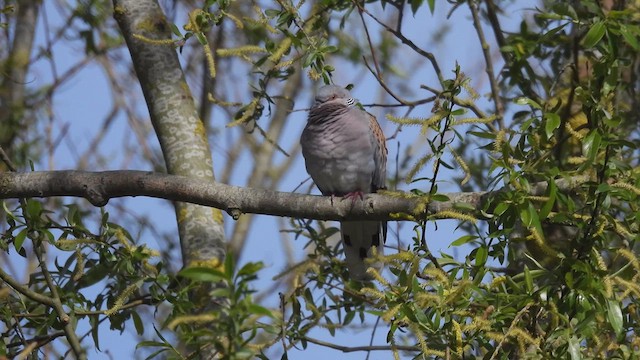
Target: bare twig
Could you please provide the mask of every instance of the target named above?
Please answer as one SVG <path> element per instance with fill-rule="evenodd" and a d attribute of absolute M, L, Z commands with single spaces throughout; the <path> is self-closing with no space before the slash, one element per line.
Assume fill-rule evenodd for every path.
<path fill-rule="evenodd" d="M 304 339 L 309 342 L 318 345 L 331 348 L 337 350 L 341 351 L 345 353 L 363 351 L 369 352 L 370 351 L 389 351 L 393 350 L 410 351 L 420 351 L 421 348 L 417 346 L 390 345 L 366 346 L 354 346 L 356 347 L 344 346 L 335 344 L 306 336 L 305 335 Z"/>
<path fill-rule="evenodd" d="M 389 26 L 383 22 L 364 8 L 360 2 L 354 1 L 354 5 L 356 5 L 361 11 L 365 13 L 385 29 L 395 36 L 404 44 L 420 55 L 428 59 L 431 63 L 437 76 L 440 83 L 442 83 L 444 80 L 441 70 L 434 55 L 431 53 L 424 50 L 419 47 L 409 39 L 400 31 Z"/>
<path fill-rule="evenodd" d="M 43 239 L 38 239 L 34 241 L 34 248 L 39 264 L 40 269 L 44 277 L 47 286 L 51 292 L 51 296 L 52 306 L 56 313 L 61 323 L 64 324 L 63 329 L 64 333 L 73 353 L 77 359 L 87 359 L 86 354 L 74 329 L 74 322 L 71 315 L 67 314 L 62 305 L 58 290 L 48 269 L 43 254 Z"/>
<path fill-rule="evenodd" d="M 504 124 L 503 120 L 504 112 L 504 105 L 503 100 L 500 95 L 500 91 L 494 71 L 493 61 L 491 57 L 490 47 L 485 37 L 480 19 L 478 5 L 476 0 L 470 0 L 468 3 L 473 19 L 473 23 L 481 45 L 486 67 L 486 71 L 490 84 L 493 101 L 494 101 L 498 124 L 500 129 L 504 129 Z"/>
<path fill-rule="evenodd" d="M 0 268 L 0 279 L 6 283 L 14 289 L 14 290 L 32 300 L 47 306 L 53 306 L 53 301 L 50 297 L 42 295 L 33 291 L 27 286 L 21 284 L 17 281 L 10 275 Z"/>

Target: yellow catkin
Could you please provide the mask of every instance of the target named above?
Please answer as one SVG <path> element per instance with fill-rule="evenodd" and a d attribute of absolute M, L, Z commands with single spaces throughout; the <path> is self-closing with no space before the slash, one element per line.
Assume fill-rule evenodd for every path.
<path fill-rule="evenodd" d="M 239 29 L 243 29 L 244 27 L 242 21 L 232 14 L 229 13 L 222 10 L 219 11 L 226 17 L 232 20 L 237 28 Z"/>
<path fill-rule="evenodd" d="M 210 92 L 207 96 L 208 101 L 214 104 L 226 107 L 235 107 L 243 105 L 241 104 L 243 103 L 237 102 L 228 102 L 214 98 L 212 94 Z"/>
<path fill-rule="evenodd" d="M 480 318 L 478 317 L 474 317 L 471 323 L 467 325 L 463 325 L 462 327 L 463 331 L 468 332 L 472 332 L 481 331 L 485 332 L 490 330 L 491 328 L 491 323 L 489 320 Z"/>
<path fill-rule="evenodd" d="M 462 330 L 459 323 L 457 321 L 453 320 L 452 321 L 452 327 L 454 331 L 455 335 L 455 344 L 456 346 L 455 351 L 458 356 L 458 357 L 462 357 L 463 353 L 462 340 Z"/>
<path fill-rule="evenodd" d="M 294 59 L 291 59 L 280 62 L 274 65 L 274 68 L 279 69 L 286 68 L 284 67 L 289 67 L 296 61 L 295 57 Z"/>
<path fill-rule="evenodd" d="M 544 202 L 548 201 L 549 199 L 549 197 L 539 196 L 527 196 L 526 199 L 533 201 Z"/>
<path fill-rule="evenodd" d="M 412 330 L 413 334 L 416 338 L 417 339 L 420 346 L 422 352 L 425 354 L 429 352 L 429 348 L 428 348 L 422 332 L 417 324 L 412 322 L 413 323 L 409 323 L 409 328 Z"/>
<path fill-rule="evenodd" d="M 76 239 L 61 239 L 57 241 L 56 241 L 55 245 L 60 248 L 69 250 L 77 247 L 81 245 L 94 244 L 102 244 L 100 243 L 102 242 L 91 239 L 85 238 L 80 238 Z"/>
<path fill-rule="evenodd" d="M 496 152 L 500 152 L 502 151 L 502 147 L 505 141 L 506 134 L 506 130 L 502 129 L 501 130 L 497 132 L 493 146 L 493 151 Z"/>
<path fill-rule="evenodd" d="M 244 111 L 241 117 L 226 125 L 226 127 L 230 128 L 233 127 L 240 125 L 244 123 L 253 115 L 256 108 L 258 104 L 258 100 L 257 99 L 253 99 L 247 106 Z"/>
<path fill-rule="evenodd" d="M 382 300 L 385 298 L 385 294 L 375 289 L 366 287 L 368 288 L 363 288 L 359 290 L 359 293 L 367 297 L 376 298 L 374 299 Z"/>
<path fill-rule="evenodd" d="M 617 250 L 618 254 L 628 260 L 638 274 L 640 271 L 640 262 L 633 252 L 625 248 L 621 248 Z"/>
<path fill-rule="evenodd" d="M 188 16 L 189 20 L 189 21 L 185 26 L 184 24 L 184 28 L 186 31 L 195 32 L 201 32 L 201 30 L 198 24 L 197 19 L 198 16 L 204 13 L 205 12 L 201 9 L 194 9 L 194 10 L 190 12 Z"/>
<path fill-rule="evenodd" d="M 292 43 L 292 39 L 289 37 L 285 37 L 280 43 L 274 52 L 269 56 L 269 60 L 277 64 L 284 55 L 291 47 Z"/>
<path fill-rule="evenodd" d="M 603 284 L 606 295 L 609 298 L 613 298 L 614 294 L 612 280 L 611 281 L 611 276 L 608 275 L 603 278 Z"/>
<path fill-rule="evenodd" d="M 411 169 L 408 173 L 404 181 L 408 184 L 412 182 L 415 176 L 426 164 L 433 156 L 433 154 L 426 154 L 426 155 L 419 159 L 416 163 Z"/>
<path fill-rule="evenodd" d="M 173 40 L 169 39 L 152 39 L 139 34 L 133 34 L 133 37 L 141 41 L 154 45 L 171 46 L 174 44 Z"/>
<path fill-rule="evenodd" d="M 524 161 L 523 160 L 519 160 L 511 158 L 508 158 L 507 161 L 510 165 L 516 165 L 524 163 Z"/>
<path fill-rule="evenodd" d="M 632 233 L 624 226 L 618 221 L 614 219 L 614 226 L 613 230 L 621 236 L 627 238 L 632 238 L 636 235 Z"/>
<path fill-rule="evenodd" d="M 394 360 L 400 360 L 399 352 L 398 351 L 396 347 L 396 343 L 395 338 L 392 333 L 390 339 L 390 341 L 391 349 L 393 354 Z"/>
<path fill-rule="evenodd" d="M 454 302 L 460 299 L 460 298 L 472 283 L 469 280 L 459 281 L 458 285 L 453 288 L 452 291 L 447 294 L 447 292 L 445 289 L 445 303 L 449 303 Z"/>
<path fill-rule="evenodd" d="M 386 322 L 391 322 L 391 321 L 396 315 L 403 304 L 397 304 L 383 313 L 381 316 L 382 320 Z"/>
<path fill-rule="evenodd" d="M 127 287 L 118 297 L 115 302 L 113 307 L 104 311 L 104 315 L 111 316 L 113 315 L 120 310 L 121 310 L 126 301 L 133 292 L 137 290 L 141 284 L 139 280 L 138 282 L 132 284 Z"/>
<path fill-rule="evenodd" d="M 469 168 L 465 161 L 462 158 L 452 147 L 448 147 L 451 152 L 455 160 L 460 166 L 461 170 L 464 172 L 465 176 L 461 181 L 460 185 L 465 185 L 471 178 L 471 173 Z"/>
<path fill-rule="evenodd" d="M 315 70 L 316 69 L 310 68 L 307 73 L 308 77 L 312 80 L 316 81 L 320 79 L 321 75 Z"/>
<path fill-rule="evenodd" d="M 630 184 L 622 182 L 618 182 L 610 185 L 610 186 L 618 188 L 625 189 L 631 191 L 637 195 L 640 196 L 640 189 Z"/>
<path fill-rule="evenodd" d="M 472 118 L 458 119 L 454 121 L 454 125 L 465 124 L 485 124 L 494 122 L 496 120 L 497 116 L 494 116 L 496 115 L 485 118 Z"/>
<path fill-rule="evenodd" d="M 208 45 L 204 45 L 203 48 L 207 65 L 210 75 L 211 78 L 215 78 L 216 76 L 215 57 L 214 59 L 213 53 Z"/>
<path fill-rule="evenodd" d="M 640 285 L 639 285 L 634 281 L 629 281 L 625 280 L 620 277 L 613 277 L 612 280 L 613 282 L 617 283 L 620 288 L 624 289 L 623 293 L 619 295 L 621 299 L 624 298 L 628 297 L 629 293 L 633 293 L 635 297 L 640 297 Z"/>
<path fill-rule="evenodd" d="M 565 128 L 568 134 L 569 134 L 573 137 L 579 140 L 582 140 L 584 137 L 584 135 L 577 131 L 567 122 L 565 125 Z"/>
<path fill-rule="evenodd" d="M 517 339 L 520 341 L 522 341 L 527 345 L 534 345 L 538 346 L 540 341 L 534 338 L 526 331 L 521 328 L 517 327 L 514 327 L 509 333 L 508 335 Z"/>
<path fill-rule="evenodd" d="M 426 293 L 420 293 L 415 295 L 415 300 L 416 304 L 418 304 L 420 308 L 433 307 L 439 306 L 441 303 L 442 298 L 439 295 L 425 292 Z"/>
<path fill-rule="evenodd" d="M 368 274 L 374 277 L 374 279 L 380 283 L 384 286 L 390 286 L 390 284 L 387 279 L 383 278 L 380 273 L 375 268 L 371 267 L 369 267 L 366 272 Z"/>
<path fill-rule="evenodd" d="M 431 218 L 446 219 L 456 219 L 460 220 L 467 221 L 474 223 L 478 220 L 477 219 L 471 215 L 451 210 L 444 210 L 446 211 L 441 211 L 433 214 L 429 217 Z"/>
<path fill-rule="evenodd" d="M 436 268 L 428 268 L 423 271 L 423 275 L 430 276 L 436 279 L 437 282 L 451 286 L 450 281 L 447 275 L 443 270 Z"/>
<path fill-rule="evenodd" d="M 386 118 L 391 121 L 402 125 L 421 125 L 427 121 L 428 121 L 428 118 L 417 118 L 401 117 L 397 117 L 389 113 L 387 115 L 386 113 Z"/>
<path fill-rule="evenodd" d="M 529 232 L 530 230 L 531 235 L 526 238 L 534 241 L 542 251 L 543 251 L 548 255 L 555 257 L 557 256 L 557 252 L 547 245 L 542 235 L 538 231 L 538 230 L 532 227 L 528 228 Z"/>
<path fill-rule="evenodd" d="M 224 57 L 233 56 L 237 56 L 249 54 L 262 53 L 268 52 L 263 47 L 252 45 L 241 46 L 241 47 L 232 48 L 216 49 L 216 55 Z"/>
<path fill-rule="evenodd" d="M 570 164 L 574 165 L 578 165 L 583 163 L 587 161 L 588 159 L 585 157 L 581 157 L 571 156 L 567 158 L 567 162 Z"/>
<path fill-rule="evenodd" d="M 75 281 L 79 281 L 82 277 L 84 273 L 84 256 L 80 248 L 76 248 L 75 252 L 76 256 L 76 266 L 73 272 L 72 279 Z"/>
<path fill-rule="evenodd" d="M 604 271 L 608 271 L 608 269 L 604 260 L 600 253 L 594 248 L 593 247 L 591 252 L 596 261 L 597 266 L 599 270 Z"/>
<path fill-rule="evenodd" d="M 598 225 L 598 227 L 594 233 L 594 236 L 601 236 L 604 232 L 605 229 L 607 225 L 607 222 L 605 218 L 604 217 L 600 217 L 600 221 Z"/>
<path fill-rule="evenodd" d="M 507 277 L 505 276 L 499 276 L 495 278 L 494 278 L 490 284 L 489 283 L 489 288 L 494 288 L 499 286 L 505 283 L 507 279 Z"/>
<path fill-rule="evenodd" d="M 182 324 L 199 323 L 203 323 L 215 321 L 218 318 L 212 314 L 202 314 L 200 315 L 190 315 L 180 316 L 172 320 L 167 326 L 170 330 L 174 330 L 177 326 Z"/>

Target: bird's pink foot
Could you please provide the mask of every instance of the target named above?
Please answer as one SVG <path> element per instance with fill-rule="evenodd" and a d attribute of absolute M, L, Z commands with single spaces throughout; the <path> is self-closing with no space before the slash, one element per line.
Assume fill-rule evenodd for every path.
<path fill-rule="evenodd" d="M 360 200 L 364 200 L 364 193 L 361 191 L 353 191 L 355 192 L 350 192 L 344 195 L 342 199 L 343 200 L 347 199 L 351 199 L 352 203 L 352 205 L 353 205 L 359 197 Z"/>

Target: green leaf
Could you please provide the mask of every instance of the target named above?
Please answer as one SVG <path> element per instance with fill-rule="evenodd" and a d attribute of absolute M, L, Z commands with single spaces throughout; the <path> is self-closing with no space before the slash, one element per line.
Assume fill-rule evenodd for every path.
<path fill-rule="evenodd" d="M 529 293 L 532 293 L 533 291 L 533 281 L 530 269 L 525 264 L 524 271 L 524 276 L 526 288 Z"/>
<path fill-rule="evenodd" d="M 591 48 L 597 44 L 602 39 L 605 34 L 606 30 L 605 21 L 599 21 L 594 23 L 589 30 L 582 41 L 582 45 L 586 48 Z"/>
<path fill-rule="evenodd" d="M 428 0 L 428 4 L 431 14 L 433 14 L 435 9 L 435 0 Z"/>
<path fill-rule="evenodd" d="M 450 199 L 449 197 L 443 194 L 435 194 L 430 197 L 430 198 L 432 201 L 443 202 L 449 201 Z"/>
<path fill-rule="evenodd" d="M 571 336 L 568 340 L 568 350 L 570 357 L 571 360 L 581 360 L 582 358 L 580 350 L 580 342 L 577 337 L 573 336 Z"/>
<path fill-rule="evenodd" d="M 423 4 L 424 0 L 410 0 L 409 3 L 410 3 L 412 12 L 414 16 L 421 5 Z"/>
<path fill-rule="evenodd" d="M 207 45 L 208 41 L 206 37 L 203 33 L 199 32 L 195 33 L 194 34 L 201 45 Z"/>
<path fill-rule="evenodd" d="M 143 335 L 144 333 L 144 325 L 137 311 L 131 311 L 131 315 L 134 323 L 134 326 L 138 335 Z"/>
<path fill-rule="evenodd" d="M 613 329 L 617 336 L 620 336 L 624 330 L 623 325 L 623 315 L 620 306 L 620 302 L 612 300 L 607 300 L 607 317 Z"/>
<path fill-rule="evenodd" d="M 503 214 L 509 209 L 510 205 L 504 202 L 500 202 L 495 208 L 493 212 L 493 214 L 499 216 Z"/>
<path fill-rule="evenodd" d="M 261 270 L 264 266 L 262 262 L 250 262 L 243 266 L 238 272 L 237 276 L 250 275 L 256 274 L 259 270 Z"/>
<path fill-rule="evenodd" d="M 180 276 L 185 277 L 195 281 L 210 282 L 217 282 L 221 281 L 225 279 L 225 274 L 218 270 L 206 267 L 190 267 L 182 270 L 177 274 Z"/>
<path fill-rule="evenodd" d="M 480 138 L 495 140 L 496 136 L 495 137 L 495 133 L 485 132 L 468 131 L 467 134 L 469 135 L 473 135 Z"/>
<path fill-rule="evenodd" d="M 478 238 L 477 236 L 471 235 L 465 235 L 452 242 L 449 247 L 454 246 L 459 246 L 470 242 Z"/>
<path fill-rule="evenodd" d="M 550 179 L 548 183 L 547 192 L 546 190 L 546 195 L 549 199 L 545 203 L 541 209 L 539 215 L 539 219 L 546 219 L 553 208 L 556 199 L 557 193 L 557 187 L 554 179 Z"/>
<path fill-rule="evenodd" d="M 553 132 L 560 126 L 561 122 L 560 116 L 558 114 L 552 113 L 548 113 L 546 114 L 545 115 L 545 131 L 547 138 L 548 139 L 549 139 L 553 136 Z"/>
<path fill-rule="evenodd" d="M 42 204 L 38 201 L 31 199 L 29 201 L 28 199 L 26 211 L 29 217 L 29 219 L 35 220 L 39 220 L 39 218 L 42 212 Z"/>
<path fill-rule="evenodd" d="M 180 30 L 179 29 L 176 25 L 177 24 L 171 23 L 171 25 L 170 26 L 173 33 L 174 34 L 178 37 L 182 38 L 183 37 Z"/>
<path fill-rule="evenodd" d="M 636 30 L 634 34 L 632 34 L 630 28 L 625 25 L 621 25 L 620 30 L 620 32 L 624 38 L 628 45 L 629 45 L 636 51 L 640 51 L 640 45 L 638 41 L 638 36 L 640 36 L 640 35 L 637 30 L 638 29 L 634 29 Z"/>
<path fill-rule="evenodd" d="M 486 247 L 482 246 L 478 248 L 477 249 L 475 259 L 475 266 L 479 267 L 484 266 L 488 257 L 488 252 Z"/>
<path fill-rule="evenodd" d="M 17 234 L 14 240 L 14 247 L 16 251 L 20 251 L 21 250 L 23 245 L 26 238 L 27 232 L 28 232 L 26 228 L 25 228 Z"/>
<path fill-rule="evenodd" d="M 540 110 L 543 108 L 538 103 L 531 99 L 526 97 L 519 97 L 513 102 L 518 105 L 528 105 L 536 109 Z"/>
<path fill-rule="evenodd" d="M 255 304 L 250 304 L 248 308 L 249 311 L 254 314 L 263 315 L 271 318 L 275 318 L 272 311 L 262 306 Z"/>
<path fill-rule="evenodd" d="M 593 161 L 596 157 L 601 143 L 601 137 L 597 130 L 593 130 L 583 139 L 582 145 L 583 155 Z"/>

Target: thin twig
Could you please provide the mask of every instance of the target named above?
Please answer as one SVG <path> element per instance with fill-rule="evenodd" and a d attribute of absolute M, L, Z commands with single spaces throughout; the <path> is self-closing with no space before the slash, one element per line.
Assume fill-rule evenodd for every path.
<path fill-rule="evenodd" d="M 420 351 L 420 347 L 414 346 L 408 346 L 398 345 L 392 346 L 388 345 L 364 346 L 354 346 L 356 347 L 344 346 L 335 344 L 306 336 L 305 335 L 304 339 L 309 342 L 318 345 L 330 348 L 341 351 L 345 353 L 363 351 L 369 352 L 372 351 L 390 351 L 394 349 L 404 351 Z"/>
<path fill-rule="evenodd" d="M 490 48 L 483 31 L 480 19 L 478 6 L 476 0 L 467 1 L 472 14 L 474 27 L 478 36 L 481 45 L 486 67 L 486 72 L 489 80 L 493 101 L 494 101 L 498 124 L 500 129 L 504 129 L 505 127 L 503 119 L 504 113 L 504 104 L 500 95 L 500 92 L 498 84 L 494 71 L 493 62 L 491 57 Z"/>
<path fill-rule="evenodd" d="M 437 76 L 440 83 L 444 82 L 444 78 L 440 68 L 435 57 L 432 53 L 426 51 L 420 48 L 403 34 L 402 32 L 392 28 L 380 20 L 363 7 L 361 3 L 354 0 L 353 3 L 360 9 L 369 16 L 386 30 L 399 39 L 402 43 L 406 45 L 420 55 L 428 59 L 431 63 Z"/>
<path fill-rule="evenodd" d="M 520 320 L 528 310 L 533 304 L 529 303 L 518 312 L 511 323 L 509 328 L 494 350 L 493 354 L 489 360 L 495 360 L 499 354 L 501 349 L 509 336 L 511 332 Z"/>
<path fill-rule="evenodd" d="M 37 239 L 34 243 L 34 251 L 38 260 L 40 268 L 44 277 L 45 281 L 51 292 L 51 300 L 54 302 L 52 306 L 57 314 L 58 318 L 64 325 L 63 330 L 74 354 L 77 359 L 87 359 L 86 354 L 80 343 L 80 342 L 74 328 L 74 322 L 71 316 L 65 312 L 56 286 L 44 260 L 43 251 L 43 245 L 44 239 Z"/>
<path fill-rule="evenodd" d="M 53 300 L 49 297 L 42 295 L 31 290 L 26 286 L 21 284 L 12 277 L 1 268 L 0 269 L 0 279 L 5 282 L 15 290 L 21 294 L 32 300 L 47 306 L 53 306 Z"/>

